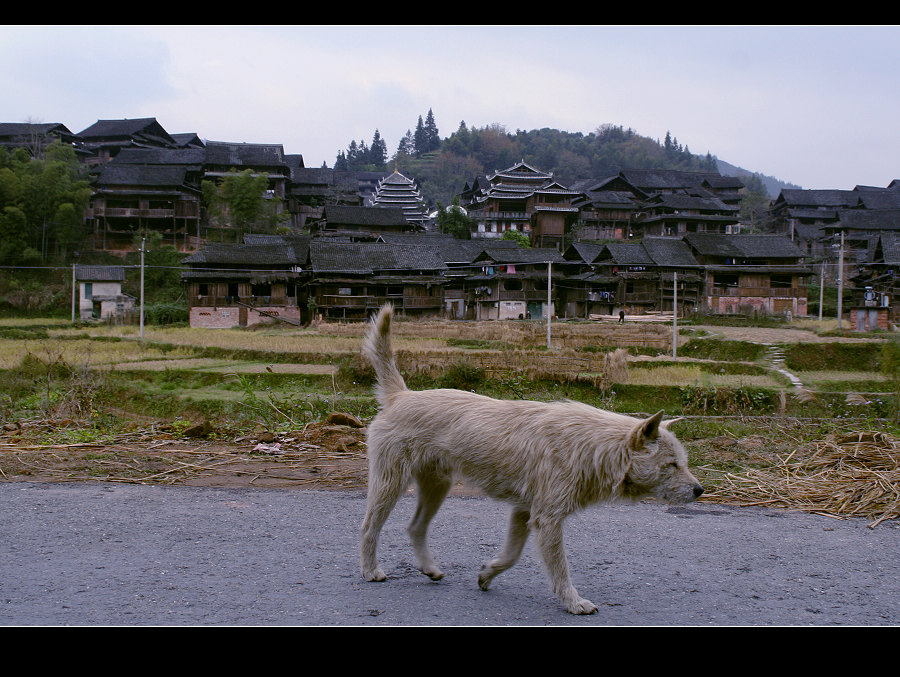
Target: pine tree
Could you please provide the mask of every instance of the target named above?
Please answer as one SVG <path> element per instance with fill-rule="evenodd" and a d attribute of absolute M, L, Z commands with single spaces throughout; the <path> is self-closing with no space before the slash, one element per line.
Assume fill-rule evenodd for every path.
<path fill-rule="evenodd" d="M 414 151 L 417 156 L 422 154 L 428 151 L 428 139 L 422 117 L 419 115 L 414 135 L 415 151 Z"/>
<path fill-rule="evenodd" d="M 397 149 L 396 155 L 405 155 L 410 156 L 414 154 L 415 150 L 415 141 L 411 130 L 407 130 L 406 134 L 401 139 Z"/>
<path fill-rule="evenodd" d="M 381 137 L 379 130 L 376 128 L 373 138 L 372 144 L 369 151 L 370 161 L 377 169 L 383 168 L 387 160 L 387 148 L 386 143 Z"/>
<path fill-rule="evenodd" d="M 431 108 L 429 108 L 424 125 L 425 136 L 427 148 L 427 152 L 439 150 L 440 146 L 440 141 L 439 132 L 435 122 L 434 114 Z"/>

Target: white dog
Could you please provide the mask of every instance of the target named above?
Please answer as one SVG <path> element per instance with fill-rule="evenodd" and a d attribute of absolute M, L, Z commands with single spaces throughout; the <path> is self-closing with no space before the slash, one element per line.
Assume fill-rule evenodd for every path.
<path fill-rule="evenodd" d="M 378 536 L 396 501 L 414 479 L 418 486 L 418 506 L 408 530 L 422 572 L 436 581 L 443 576 L 427 545 L 427 529 L 458 474 L 492 496 L 514 504 L 504 550 L 481 570 L 478 584 L 485 591 L 496 576 L 515 564 L 532 529 L 555 592 L 571 614 L 595 613 L 597 606 L 579 596 L 570 579 L 563 541 L 564 517 L 594 502 L 652 495 L 670 502 L 693 502 L 704 490 L 688 469 L 686 452 L 662 420 L 662 410 L 644 421 L 570 401 L 550 403 L 498 400 L 468 392 L 449 389 L 409 391 L 394 361 L 390 340 L 392 308 L 386 304 L 371 324 L 363 349 L 377 373 L 376 391 L 381 410 L 367 430 L 369 470 L 367 510 L 362 527 L 361 552 L 362 574 L 367 581 L 382 581 L 386 578 L 376 559 Z"/>

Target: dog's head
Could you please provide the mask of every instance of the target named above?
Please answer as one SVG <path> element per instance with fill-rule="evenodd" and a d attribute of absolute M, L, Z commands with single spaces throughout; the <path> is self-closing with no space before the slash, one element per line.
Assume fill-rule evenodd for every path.
<path fill-rule="evenodd" d="M 704 491 L 703 487 L 688 469 L 687 453 L 681 444 L 668 428 L 675 420 L 662 422 L 663 410 L 639 423 L 630 433 L 627 443 L 631 452 L 630 463 L 622 485 L 624 496 L 628 498 L 640 498 L 644 496 L 653 496 L 669 503 L 684 503 L 696 500 Z"/>

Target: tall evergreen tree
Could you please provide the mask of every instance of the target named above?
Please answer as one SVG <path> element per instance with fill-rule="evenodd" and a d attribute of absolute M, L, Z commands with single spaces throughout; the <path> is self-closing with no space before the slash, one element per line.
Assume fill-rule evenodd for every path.
<path fill-rule="evenodd" d="M 411 130 L 407 130 L 406 135 L 400 139 L 397 150 L 396 155 L 405 155 L 410 156 L 415 153 L 415 141 Z"/>
<path fill-rule="evenodd" d="M 373 138 L 372 144 L 369 150 L 370 162 L 372 164 L 378 169 L 383 168 L 387 160 L 387 148 L 386 143 L 382 138 L 378 129 L 376 128 Z"/>
<path fill-rule="evenodd" d="M 415 153 L 418 156 L 428 151 L 428 139 L 423 120 L 421 115 L 419 115 L 416 129 L 414 133 Z"/>
<path fill-rule="evenodd" d="M 439 150 L 440 146 L 440 141 L 439 132 L 435 122 L 434 114 L 431 108 L 429 108 L 424 125 L 425 139 L 427 147 L 427 152 Z"/>

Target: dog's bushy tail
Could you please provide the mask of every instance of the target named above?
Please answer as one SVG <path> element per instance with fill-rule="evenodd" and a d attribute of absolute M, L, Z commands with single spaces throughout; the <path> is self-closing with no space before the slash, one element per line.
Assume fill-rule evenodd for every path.
<path fill-rule="evenodd" d="M 398 369 L 392 351 L 390 338 L 392 313 L 393 309 L 391 304 L 385 304 L 374 318 L 371 323 L 362 347 L 363 354 L 367 357 L 375 369 L 377 380 L 375 390 L 379 405 L 384 406 L 391 395 L 407 389 L 405 382 Z"/>

